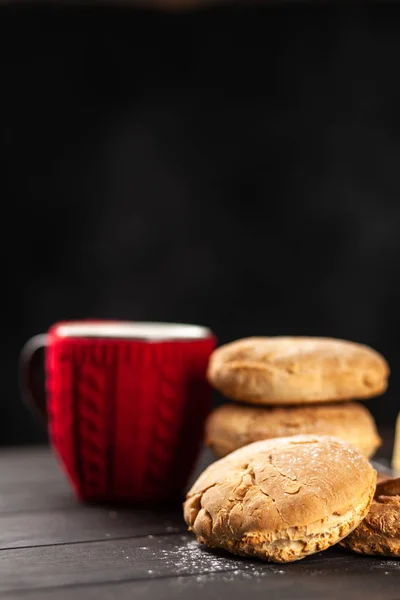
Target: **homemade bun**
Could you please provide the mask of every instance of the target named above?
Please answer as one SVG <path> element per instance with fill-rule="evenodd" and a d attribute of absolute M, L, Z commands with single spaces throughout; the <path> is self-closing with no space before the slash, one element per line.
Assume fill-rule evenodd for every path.
<path fill-rule="evenodd" d="M 341 543 L 342 546 L 352 550 L 357 553 L 372 555 L 380 555 L 392 557 L 400 557 L 400 478 L 381 481 L 377 485 L 375 496 L 369 511 L 366 517 L 354 531 L 345 539 Z"/>
<path fill-rule="evenodd" d="M 213 411 L 208 418 L 206 425 L 206 443 L 218 457 L 222 457 L 239 448 L 253 442 L 261 440 L 300 434 L 332 435 L 355 445 L 365 456 L 370 457 L 374 454 L 381 442 L 373 418 L 367 409 L 359 403 L 348 402 L 331 404 L 290 407 L 271 408 L 228 404 L 221 406 Z"/>
<path fill-rule="evenodd" d="M 189 527 L 196 535 L 199 542 L 215 548 L 222 548 L 236 554 L 256 556 L 276 562 L 290 562 L 327 548 L 346 536 L 358 525 L 368 512 L 375 489 L 376 473 L 365 457 L 353 446 L 333 437 L 305 435 L 256 442 L 240 449 L 212 464 L 203 472 L 188 493 L 184 506 L 184 518 Z"/>
<path fill-rule="evenodd" d="M 366 346 L 347 341 L 328 338 L 294 337 L 253 337 L 236 341 L 217 348 L 211 356 L 207 373 L 209 381 L 215 388 L 229 398 L 250 403 L 275 405 L 312 403 L 370 397 L 382 394 L 386 390 L 389 369 L 385 359 L 376 351 Z"/>

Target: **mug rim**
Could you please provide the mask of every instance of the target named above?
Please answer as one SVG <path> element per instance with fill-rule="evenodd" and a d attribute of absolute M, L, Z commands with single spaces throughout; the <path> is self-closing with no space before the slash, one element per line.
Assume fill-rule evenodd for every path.
<path fill-rule="evenodd" d="M 183 323 L 132 321 L 92 320 L 76 320 L 57 323 L 51 328 L 51 332 L 60 338 L 66 339 L 75 338 L 81 339 L 86 338 L 125 339 L 134 340 L 152 341 L 183 340 L 206 339 L 212 337 L 213 333 L 209 328 L 199 325 Z"/>

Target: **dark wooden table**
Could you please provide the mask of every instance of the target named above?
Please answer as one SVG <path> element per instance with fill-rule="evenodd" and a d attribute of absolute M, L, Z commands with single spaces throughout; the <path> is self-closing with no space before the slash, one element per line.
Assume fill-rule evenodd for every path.
<path fill-rule="evenodd" d="M 27 449 L 0 451 L 0 598 L 36 600 L 78 600 L 82 598 L 100 600 L 144 598 L 169 598 L 212 599 L 249 597 L 253 598 L 307 599 L 396 600 L 400 600 L 400 561 L 356 556 L 334 548 L 299 562 L 285 565 L 269 564 L 212 552 L 198 546 L 192 535 L 188 534 L 179 507 L 153 509 L 147 508 L 125 510 L 81 505 L 74 499 L 64 478 L 48 449 Z M 200 470 L 210 458 L 206 453 L 201 459 Z"/>

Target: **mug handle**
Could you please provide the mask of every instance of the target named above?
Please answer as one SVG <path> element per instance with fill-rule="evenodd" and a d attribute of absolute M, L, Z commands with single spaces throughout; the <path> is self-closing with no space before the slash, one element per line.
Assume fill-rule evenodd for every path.
<path fill-rule="evenodd" d="M 48 341 L 48 334 L 38 334 L 27 341 L 21 351 L 19 369 L 19 380 L 21 396 L 24 402 L 39 419 L 43 424 L 47 424 L 48 417 L 47 410 L 46 391 L 40 376 L 41 371 L 43 371 L 43 358 L 39 351 L 44 349 L 47 345 Z"/>

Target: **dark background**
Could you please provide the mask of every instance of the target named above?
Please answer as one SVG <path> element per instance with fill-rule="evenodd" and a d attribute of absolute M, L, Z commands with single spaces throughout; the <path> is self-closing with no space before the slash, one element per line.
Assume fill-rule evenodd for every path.
<path fill-rule="evenodd" d="M 400 408 L 399 288 L 400 266 L 400 12 L 398 3 L 304 3 L 223 7 L 180 14 L 105 7 L 87 9 L 4 5 L 0 10 L 0 133 L 3 281 L 3 342 L 1 366 L 0 444 L 39 442 L 45 437 L 20 401 L 17 385 L 17 358 L 22 343 L 57 320 L 91 317 L 192 322 L 211 326 L 221 343 L 247 335 L 301 334 L 338 336 L 372 345 L 387 356 L 393 371 L 389 394 L 368 404 L 380 424 L 390 423 Z"/>

